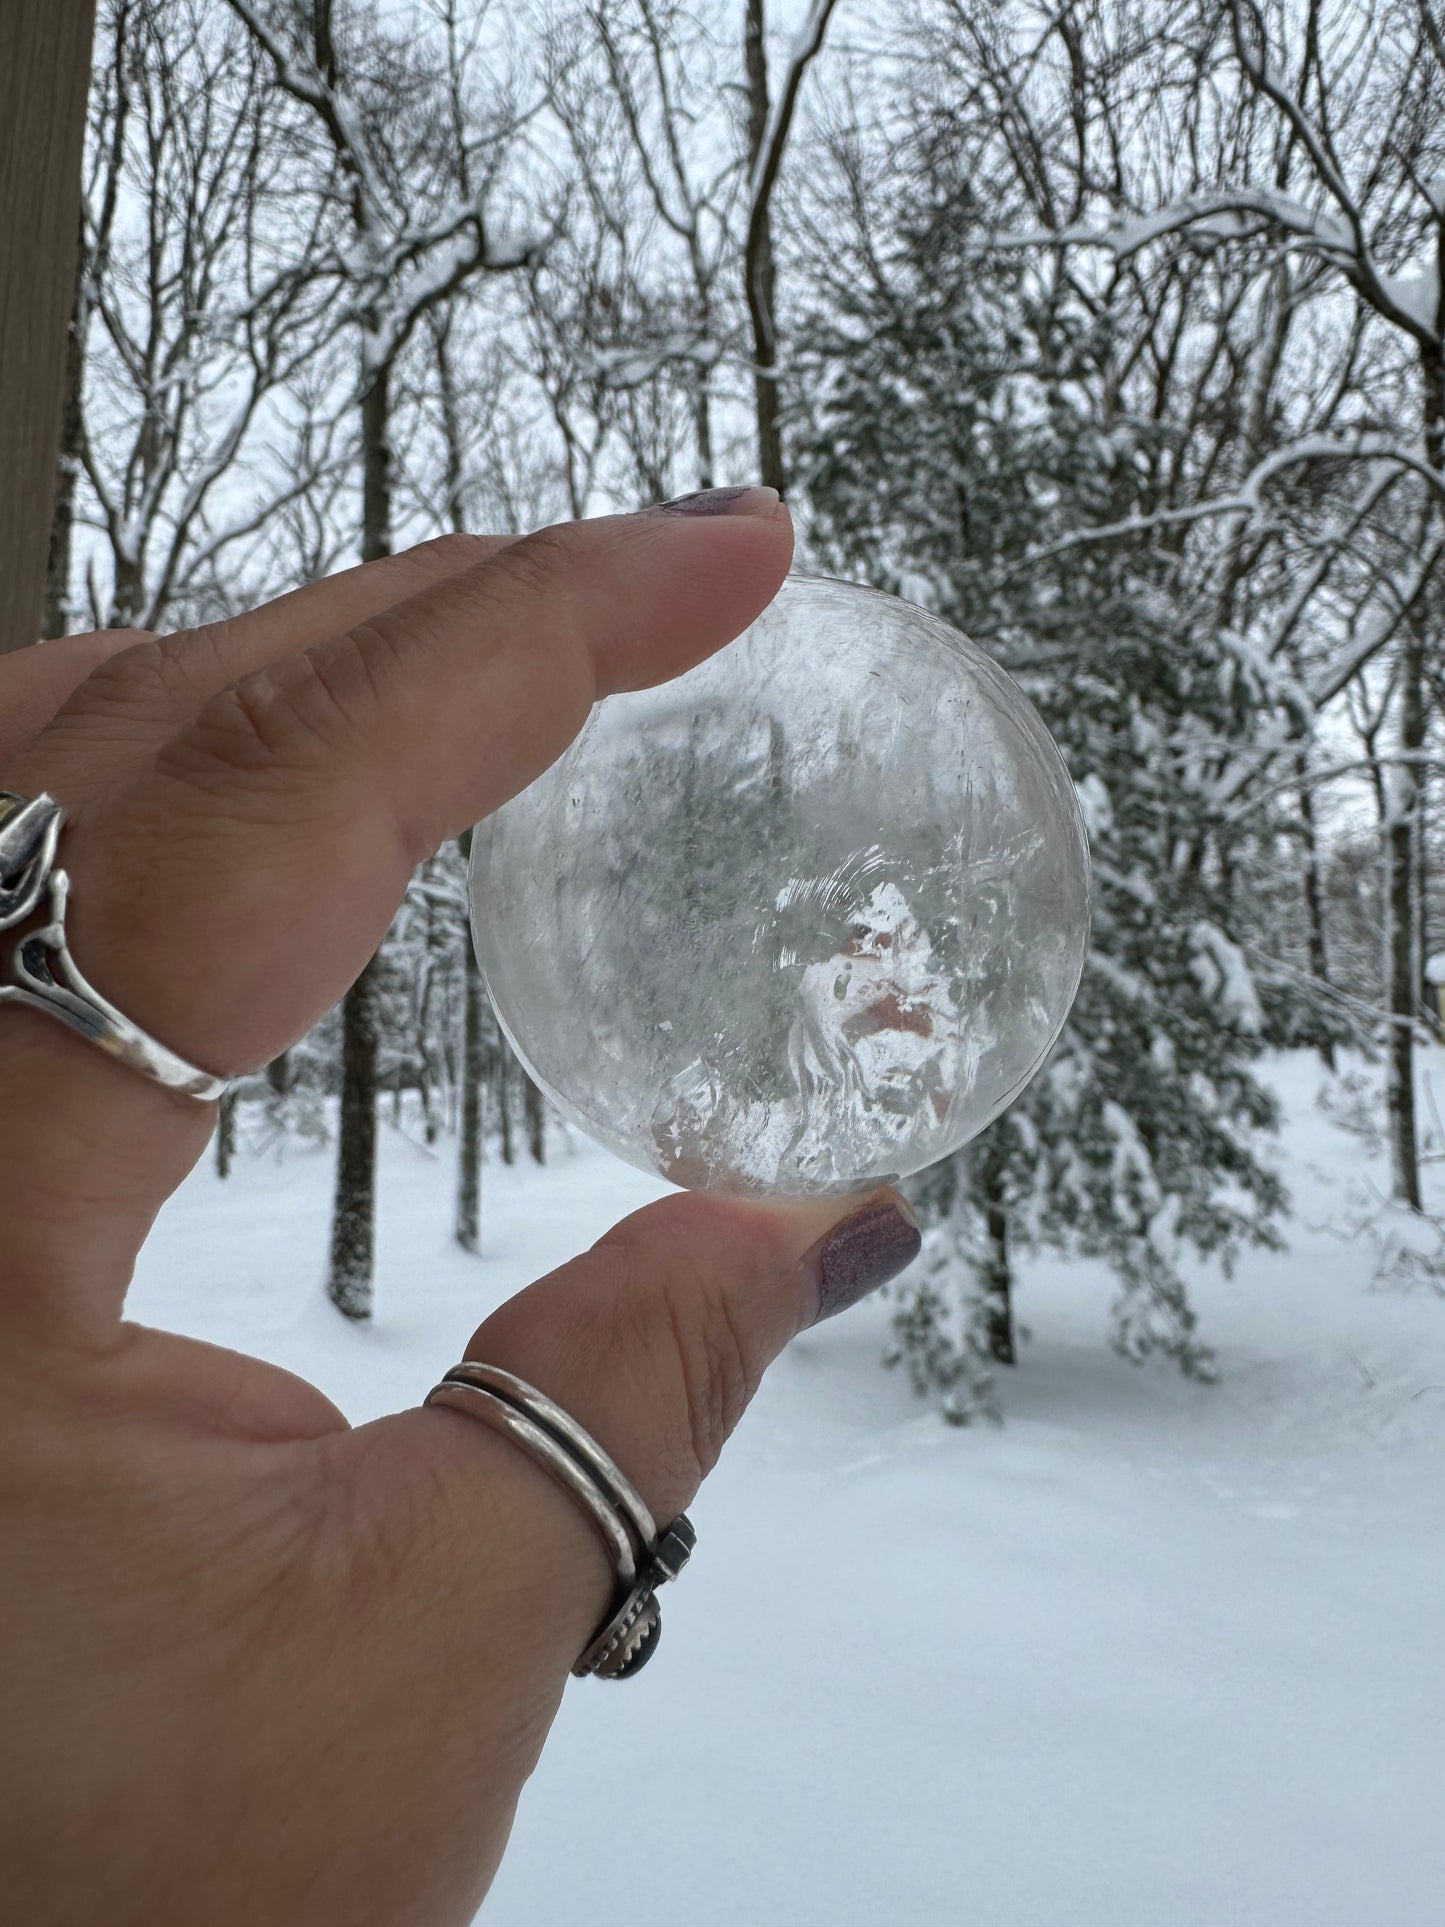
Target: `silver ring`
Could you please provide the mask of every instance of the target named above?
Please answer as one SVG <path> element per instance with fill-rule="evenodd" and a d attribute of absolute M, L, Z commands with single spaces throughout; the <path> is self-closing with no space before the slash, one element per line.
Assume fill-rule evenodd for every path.
<path fill-rule="evenodd" d="M 434 1388 L 425 1401 L 426 1405 L 445 1405 L 481 1419 L 527 1451 L 585 1510 L 612 1558 L 620 1580 L 631 1587 L 636 1577 L 636 1556 L 632 1539 L 625 1525 L 582 1468 L 543 1426 L 537 1425 L 524 1412 L 474 1385 L 449 1379 Z"/>
<path fill-rule="evenodd" d="M 514 1375 L 481 1361 L 464 1361 L 447 1372 L 444 1383 L 462 1384 L 490 1391 L 513 1406 L 532 1411 L 538 1419 L 584 1467 L 615 1509 L 624 1516 L 641 1545 L 652 1545 L 658 1536 L 655 1520 L 638 1491 L 590 1435 L 558 1405 Z"/>
<path fill-rule="evenodd" d="M 24 922 L 48 898 L 49 920 L 15 941 L 10 962 L 13 984 L 0 984 L 0 1001 L 21 1004 L 49 1014 L 120 1062 L 168 1088 L 205 1102 L 224 1094 L 229 1080 L 207 1074 L 166 1048 L 103 998 L 80 974 L 69 951 L 65 923 L 71 884 L 65 870 L 54 867 L 64 810 L 45 792 L 33 799 L 0 790 L 0 933 Z"/>
<path fill-rule="evenodd" d="M 525 1450 L 584 1510 L 610 1554 L 620 1587 L 611 1610 L 571 1670 L 575 1675 L 617 1679 L 631 1677 L 651 1657 L 660 1637 L 660 1610 L 655 1588 L 678 1575 L 688 1561 L 697 1539 L 690 1521 L 682 1513 L 659 1535 L 652 1513 L 633 1485 L 594 1439 L 554 1401 L 514 1375 L 482 1362 L 464 1361 L 451 1369 L 423 1403 L 449 1406 L 491 1426 Z"/>

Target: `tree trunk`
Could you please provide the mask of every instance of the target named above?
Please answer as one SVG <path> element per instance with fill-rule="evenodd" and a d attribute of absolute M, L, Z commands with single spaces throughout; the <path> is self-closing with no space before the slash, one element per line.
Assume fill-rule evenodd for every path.
<path fill-rule="evenodd" d="M 80 470 L 83 420 L 85 277 L 87 266 L 83 215 L 78 232 L 74 297 L 68 331 L 61 434 L 50 536 L 43 635 L 59 637 L 70 632 L 72 624 L 70 589 L 75 493 Z"/>
<path fill-rule="evenodd" d="M 343 1069 L 337 1169 L 332 1221 L 328 1297 L 345 1316 L 359 1320 L 371 1318 L 373 1307 L 375 1189 L 377 1016 L 378 958 L 373 956 L 343 1001 Z"/>
<path fill-rule="evenodd" d="M 484 992 L 480 968 L 469 930 L 463 936 L 464 955 L 463 1051 L 460 1078 L 459 1158 L 455 1229 L 456 1242 L 465 1250 L 477 1254 L 480 1250 L 481 1169 L 484 1143 L 483 1091 L 486 1071 L 484 1021 Z M 464 862 L 470 862 L 471 831 L 462 832 L 457 843 Z"/>
<path fill-rule="evenodd" d="M 392 546 L 391 511 L 391 453 L 389 441 L 389 368 L 383 366 L 374 372 L 361 398 L 363 465 L 362 561 L 367 562 L 390 555 Z"/>
<path fill-rule="evenodd" d="M 1412 956 L 1415 973 L 1415 1009 L 1427 1013 L 1431 1030 L 1438 1030 L 1438 1003 L 1425 979 L 1424 968 L 1428 952 L 1428 793 L 1429 765 L 1424 761 L 1417 768 L 1417 778 L 1412 856 L 1414 868 L 1413 902 Z M 1428 715 L 1422 726 L 1422 734 L 1428 734 Z"/>
<path fill-rule="evenodd" d="M 1417 994 L 1429 1010 L 1437 1033 L 1445 1037 L 1445 1027 L 1436 990 L 1422 981 L 1429 944 L 1429 820 L 1427 804 L 1431 767 L 1423 761 L 1418 765 L 1415 822 L 1417 873 L 1415 936 L 1415 964 L 1417 972 Z M 1445 470 L 1445 352 L 1429 355 L 1424 362 L 1424 440 L 1428 459 L 1437 472 Z M 1422 655 L 1438 665 L 1445 636 L 1445 590 L 1437 571 L 1434 581 L 1427 585 L 1419 606 Z M 1445 505 L 1436 497 L 1427 499 L 1423 541 L 1430 541 L 1432 530 L 1445 522 Z M 1422 713 L 1420 728 L 1422 742 L 1428 733 L 1428 721 Z"/>
<path fill-rule="evenodd" d="M 769 202 L 751 212 L 744 263 L 746 294 L 754 347 L 754 388 L 760 482 L 784 493 L 785 485 L 777 377 L 776 282 Z M 769 104 L 763 0 L 746 0 L 744 50 L 748 103 L 749 169 L 756 163 L 767 122 Z"/>
<path fill-rule="evenodd" d="M 1220 899 L 1226 928 L 1232 930 L 1238 927 L 1237 903 L 1238 891 L 1238 875 L 1232 845 L 1221 839 L 1216 846 L 1217 852 Z"/>
<path fill-rule="evenodd" d="M 1311 974 L 1322 984 L 1329 984 L 1328 955 L 1318 857 L 1318 839 L 1307 755 L 1303 751 L 1295 761 L 1299 782 L 1299 805 L 1302 828 L 1302 888 L 1307 919 L 1308 951 Z M 1332 1074 L 1336 1067 L 1334 1043 L 1326 1037 L 1319 1045 L 1319 1052 L 1326 1067 Z"/>
<path fill-rule="evenodd" d="M 1012 1303 L 1012 1276 L 1008 1237 L 1008 1219 L 1001 1174 L 991 1157 L 984 1165 L 982 1190 L 986 1224 L 987 1248 L 983 1269 L 984 1337 L 989 1356 L 996 1363 L 1013 1366 L 1017 1361 Z"/>
<path fill-rule="evenodd" d="M 483 1144 L 483 1089 L 485 1076 L 484 995 L 480 969 L 469 941 L 465 953 L 464 1002 L 464 1033 L 459 1140 L 459 1169 L 455 1236 L 462 1249 L 475 1253 L 480 1251 L 480 1209 Z"/>
<path fill-rule="evenodd" d="M 81 167 L 93 26 L 93 0 L 3 0 L 0 9 L 0 361 L 0 653 L 36 642 L 45 626 L 49 546 L 68 352 L 66 321 L 76 293 L 74 240 L 81 199 Z"/>
<path fill-rule="evenodd" d="M 537 1164 L 544 1165 L 546 1160 L 545 1129 L 545 1102 L 541 1090 L 524 1069 L 525 1111 L 530 1154 Z"/>
<path fill-rule="evenodd" d="M 1401 761 L 1393 776 L 1389 814 L 1385 827 L 1386 890 L 1385 977 L 1389 1032 L 1387 1052 L 1387 1107 L 1394 1197 L 1416 1212 L 1422 1211 L 1413 1077 L 1417 986 L 1421 972 L 1416 954 L 1415 853 L 1418 760 L 1424 737 L 1424 669 L 1422 641 L 1413 622 L 1407 623 L 1402 647 L 1399 740 Z"/>
<path fill-rule="evenodd" d="M 216 1169 L 218 1177 L 223 1180 L 229 1177 L 235 1152 L 235 1116 L 236 1098 L 234 1090 L 227 1090 L 219 1099 L 216 1132 Z"/>
<path fill-rule="evenodd" d="M 515 1147 L 511 1101 L 511 1066 L 515 1059 L 504 1036 L 500 1041 L 496 1067 L 497 1096 L 502 1158 L 504 1165 L 511 1166 L 515 1161 Z"/>
<path fill-rule="evenodd" d="M 267 1086 L 266 1111 L 269 1120 L 284 1131 L 285 1119 L 285 1100 L 291 1089 L 293 1081 L 293 1073 L 289 1049 L 269 1061 L 265 1068 Z"/>
<path fill-rule="evenodd" d="M 1392 805 L 1386 825 L 1386 998 L 1390 1021 L 1387 1070 L 1387 1106 L 1394 1197 L 1416 1212 L 1422 1211 L 1413 1069 L 1419 990 L 1423 975 L 1418 895 L 1417 844 L 1422 834 L 1420 773 L 1426 730 L 1425 684 L 1426 636 L 1434 611 L 1428 584 L 1418 607 L 1406 613 L 1400 662 L 1399 765 L 1392 788 Z M 1428 459 L 1437 467 L 1445 461 L 1445 357 L 1428 353 L 1422 362 L 1424 442 Z M 1421 539 L 1427 543 L 1441 511 L 1433 496 L 1427 496 L 1423 507 Z"/>
<path fill-rule="evenodd" d="M 711 417 L 710 371 L 704 367 L 698 374 L 694 400 L 694 417 L 697 448 L 698 489 L 705 490 L 713 488 L 715 471 Z"/>
<path fill-rule="evenodd" d="M 344 1315 L 358 1319 L 370 1318 L 373 1308 L 378 1012 L 377 979 L 378 954 L 371 959 L 342 1002 L 342 1086 L 328 1296 Z M 363 492 L 362 560 L 373 561 L 391 552 L 391 489 L 389 437 L 389 370 L 382 367 L 362 394 Z"/>

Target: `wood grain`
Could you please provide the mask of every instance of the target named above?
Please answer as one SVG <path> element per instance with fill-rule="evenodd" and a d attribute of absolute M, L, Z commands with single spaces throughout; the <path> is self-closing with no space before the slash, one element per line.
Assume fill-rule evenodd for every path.
<path fill-rule="evenodd" d="M 94 20 L 94 0 L 0 0 L 0 652 L 28 645 L 41 634 L 62 405 L 68 325 L 73 298 L 83 139 Z"/>

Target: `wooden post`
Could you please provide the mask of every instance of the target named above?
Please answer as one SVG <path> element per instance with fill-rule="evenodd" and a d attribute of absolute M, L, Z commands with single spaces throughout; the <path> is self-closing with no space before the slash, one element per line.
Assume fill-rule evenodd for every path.
<path fill-rule="evenodd" d="M 82 154 L 94 18 L 94 0 L 0 0 L 0 652 L 26 646 L 41 636 L 60 431 L 69 321 L 73 302 Z"/>

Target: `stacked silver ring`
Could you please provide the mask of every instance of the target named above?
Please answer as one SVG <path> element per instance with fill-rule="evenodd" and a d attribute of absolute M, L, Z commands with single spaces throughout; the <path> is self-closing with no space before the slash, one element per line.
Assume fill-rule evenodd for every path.
<path fill-rule="evenodd" d="M 661 1533 L 642 1496 L 595 1440 L 554 1401 L 516 1376 L 491 1365 L 467 1361 L 454 1366 L 427 1396 L 425 1405 L 446 1405 L 483 1421 L 517 1444 L 568 1493 L 587 1515 L 607 1549 L 617 1575 L 618 1592 L 608 1616 L 572 1668 L 573 1675 L 617 1679 L 632 1677 L 650 1658 L 660 1638 L 660 1612 L 655 1589 L 680 1573 L 695 1547 L 696 1534 L 686 1514 L 679 1514 Z"/>

